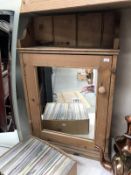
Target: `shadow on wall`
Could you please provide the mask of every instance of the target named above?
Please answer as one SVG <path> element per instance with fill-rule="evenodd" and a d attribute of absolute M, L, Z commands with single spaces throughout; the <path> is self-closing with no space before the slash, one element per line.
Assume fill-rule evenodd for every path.
<path fill-rule="evenodd" d="M 117 69 L 116 78 L 116 83 L 114 99 L 113 113 L 112 124 L 112 134 L 113 138 L 115 136 L 121 135 L 126 132 L 126 123 L 124 117 L 131 114 L 131 8 L 129 9 L 122 10 L 121 15 L 121 22 L 120 41 L 120 55 L 118 59 Z"/>

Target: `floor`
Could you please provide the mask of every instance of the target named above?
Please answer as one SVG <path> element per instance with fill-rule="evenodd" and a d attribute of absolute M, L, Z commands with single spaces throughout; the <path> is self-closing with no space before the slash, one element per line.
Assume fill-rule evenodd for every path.
<path fill-rule="evenodd" d="M 86 158 L 75 156 L 72 157 L 77 161 L 77 175 L 111 175 L 111 173 L 107 172 L 100 164 L 98 161 L 91 160 Z M 10 148 L 16 144 L 17 144 L 19 140 L 18 138 L 17 131 L 13 132 L 7 133 L 0 133 L 0 156 L 4 153 Z"/>

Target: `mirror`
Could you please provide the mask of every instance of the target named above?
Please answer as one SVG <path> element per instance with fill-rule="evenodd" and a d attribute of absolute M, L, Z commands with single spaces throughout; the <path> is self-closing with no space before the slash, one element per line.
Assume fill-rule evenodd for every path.
<path fill-rule="evenodd" d="M 42 125 L 43 129 L 46 129 L 67 134 L 70 134 L 74 136 L 90 139 L 95 139 L 95 126 L 96 114 L 97 80 L 97 75 L 98 73 L 96 69 L 88 68 L 75 68 L 53 67 L 37 67 L 38 77 L 39 91 L 39 95 L 41 107 L 41 115 Z"/>

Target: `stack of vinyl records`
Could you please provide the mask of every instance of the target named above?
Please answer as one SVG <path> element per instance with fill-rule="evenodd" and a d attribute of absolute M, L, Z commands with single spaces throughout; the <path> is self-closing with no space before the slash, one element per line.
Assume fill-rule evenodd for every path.
<path fill-rule="evenodd" d="M 0 174 L 3 175 L 76 175 L 76 162 L 70 158 L 61 151 L 54 147 L 49 145 L 48 143 L 32 137 L 28 141 L 21 143 L 20 143 L 10 150 L 0 158 Z"/>
<path fill-rule="evenodd" d="M 80 103 L 47 103 L 42 119 L 43 127 L 45 129 L 52 130 L 65 133 L 77 135 L 78 134 L 88 134 L 89 132 L 89 122 L 88 111 L 84 104 Z"/>
<path fill-rule="evenodd" d="M 44 114 L 44 120 L 84 120 L 88 119 L 88 111 L 86 107 L 81 103 L 57 103 L 51 102 L 53 103 L 47 103 Z"/>

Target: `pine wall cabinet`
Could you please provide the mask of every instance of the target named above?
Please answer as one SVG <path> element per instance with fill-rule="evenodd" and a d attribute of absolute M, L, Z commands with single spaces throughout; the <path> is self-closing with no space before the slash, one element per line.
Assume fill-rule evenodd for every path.
<path fill-rule="evenodd" d="M 24 87 L 24 91 L 26 104 L 30 126 L 31 134 L 54 144 L 68 152 L 74 154 L 87 156 L 96 159 L 100 158 L 99 151 L 94 147 L 97 145 L 101 147 L 107 157 L 109 153 L 110 133 L 111 122 L 112 114 L 113 98 L 117 60 L 119 52 L 119 31 L 120 19 L 119 10 L 115 9 L 106 11 L 101 9 L 103 6 L 113 8 L 129 5 L 129 1 L 111 1 L 107 3 L 106 1 L 96 2 L 96 4 L 87 4 L 87 1 L 74 2 L 66 4 L 63 8 L 63 2 L 57 1 L 52 5 L 46 1 L 23 1 L 21 15 L 21 19 L 23 18 L 26 22 L 20 23 L 21 27 L 21 36 L 19 37 L 18 50 Z M 96 8 L 98 4 L 100 8 Z"/>

